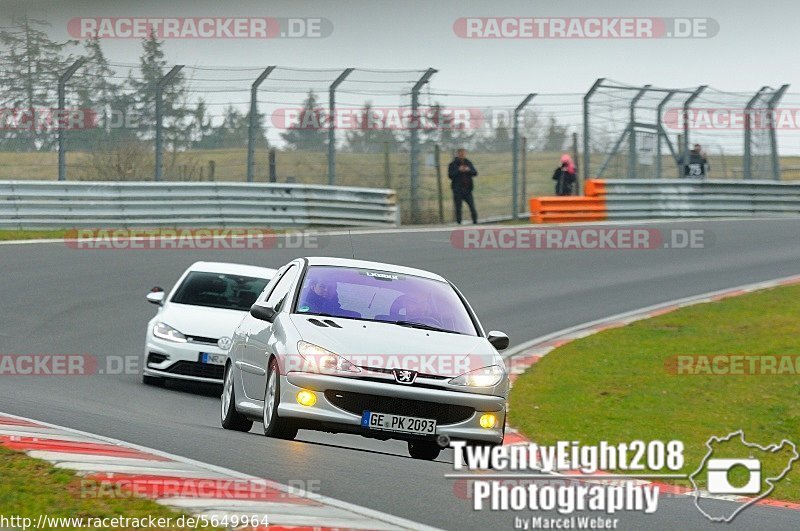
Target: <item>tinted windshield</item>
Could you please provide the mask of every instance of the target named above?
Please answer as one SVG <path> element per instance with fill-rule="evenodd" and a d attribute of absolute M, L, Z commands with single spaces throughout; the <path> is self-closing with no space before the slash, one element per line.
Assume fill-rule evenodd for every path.
<path fill-rule="evenodd" d="M 318 313 L 341 317 L 425 325 L 451 332 L 468 335 L 477 335 L 474 325 L 464 305 L 452 287 L 444 282 L 413 276 L 384 271 L 326 266 L 315 266 L 309 268 L 302 285 L 295 312 L 309 314 Z"/>
<path fill-rule="evenodd" d="M 206 272 L 190 272 L 185 278 L 171 299 L 173 303 L 247 311 L 251 307 L 270 279 Z"/>

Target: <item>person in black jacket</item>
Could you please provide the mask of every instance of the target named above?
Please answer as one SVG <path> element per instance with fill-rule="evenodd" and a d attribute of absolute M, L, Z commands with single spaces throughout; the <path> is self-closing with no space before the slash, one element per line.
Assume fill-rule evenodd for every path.
<path fill-rule="evenodd" d="M 458 224 L 462 223 L 462 201 L 466 202 L 469 208 L 473 223 L 477 225 L 477 213 L 472 192 L 474 187 L 473 180 L 478 174 L 474 166 L 470 160 L 466 158 L 466 151 L 463 149 L 458 149 L 455 157 L 448 167 L 448 176 L 451 181 L 455 211 L 455 217 Z"/>
<path fill-rule="evenodd" d="M 555 187 L 555 192 L 557 196 L 568 196 L 573 195 L 574 185 L 576 181 L 576 168 L 574 163 L 568 154 L 564 154 L 561 158 L 561 165 L 555 171 L 552 178 L 556 182 Z"/>
<path fill-rule="evenodd" d="M 683 174 L 685 178 L 703 178 L 707 177 L 710 168 L 705 153 L 703 152 L 700 144 L 694 144 L 693 149 L 689 151 L 689 153 L 681 156 L 680 161 L 684 169 Z"/>

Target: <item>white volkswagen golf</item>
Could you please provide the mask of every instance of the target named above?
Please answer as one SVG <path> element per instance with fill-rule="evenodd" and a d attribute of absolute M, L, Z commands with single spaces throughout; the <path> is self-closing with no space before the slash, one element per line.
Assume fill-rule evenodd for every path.
<path fill-rule="evenodd" d="M 274 269 L 230 263 L 196 262 L 185 271 L 168 295 L 160 288 L 154 288 L 147 296 L 148 301 L 159 306 L 156 316 L 148 322 L 142 379 L 145 384 L 160 385 L 167 379 L 189 380 L 210 383 L 221 383 L 233 332 L 276 272 Z"/>

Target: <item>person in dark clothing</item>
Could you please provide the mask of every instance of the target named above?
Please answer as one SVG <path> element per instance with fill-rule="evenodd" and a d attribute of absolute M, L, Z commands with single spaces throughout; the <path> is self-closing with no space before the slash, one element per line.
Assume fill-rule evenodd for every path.
<path fill-rule="evenodd" d="M 710 167 L 707 161 L 705 154 L 702 150 L 700 144 L 695 144 L 688 154 L 681 157 L 681 163 L 684 169 L 683 174 L 685 178 L 706 178 Z"/>
<path fill-rule="evenodd" d="M 309 289 L 303 300 L 303 304 L 309 307 L 310 311 L 337 315 L 341 309 L 338 298 L 338 294 L 335 286 L 319 280 L 309 280 Z"/>
<path fill-rule="evenodd" d="M 555 171 L 552 178 L 556 182 L 555 187 L 555 194 L 558 196 L 569 196 L 574 194 L 574 187 L 576 180 L 576 168 L 574 163 L 568 153 L 561 156 L 561 164 Z"/>
<path fill-rule="evenodd" d="M 472 192 L 474 187 L 473 178 L 479 175 L 472 162 L 466 158 L 466 151 L 463 149 L 458 149 L 455 157 L 448 167 L 448 176 L 451 181 L 455 211 L 455 217 L 458 224 L 462 223 L 462 202 L 466 202 L 470 210 L 471 217 L 474 224 L 477 224 L 477 213 Z"/>
<path fill-rule="evenodd" d="M 341 308 L 336 283 L 313 279 L 309 279 L 309 287 L 305 294 L 301 299 L 300 307 L 304 308 L 303 312 L 319 313 L 342 317 L 361 318 L 361 313 Z"/>

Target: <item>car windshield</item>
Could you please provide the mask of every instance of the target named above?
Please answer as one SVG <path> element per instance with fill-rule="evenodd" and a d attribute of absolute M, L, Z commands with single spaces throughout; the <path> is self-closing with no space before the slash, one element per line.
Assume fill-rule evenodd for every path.
<path fill-rule="evenodd" d="M 294 312 L 302 314 L 315 314 L 375 321 L 393 322 L 405 326 L 425 328 L 467 335 L 477 335 L 475 326 L 465 306 L 456 292 L 448 283 L 416 276 L 387 271 L 331 266 L 311 266 L 306 274 Z"/>
<path fill-rule="evenodd" d="M 171 299 L 172 303 L 246 311 L 252 306 L 269 281 L 269 279 L 219 273 L 194 271 L 187 275 Z"/>

